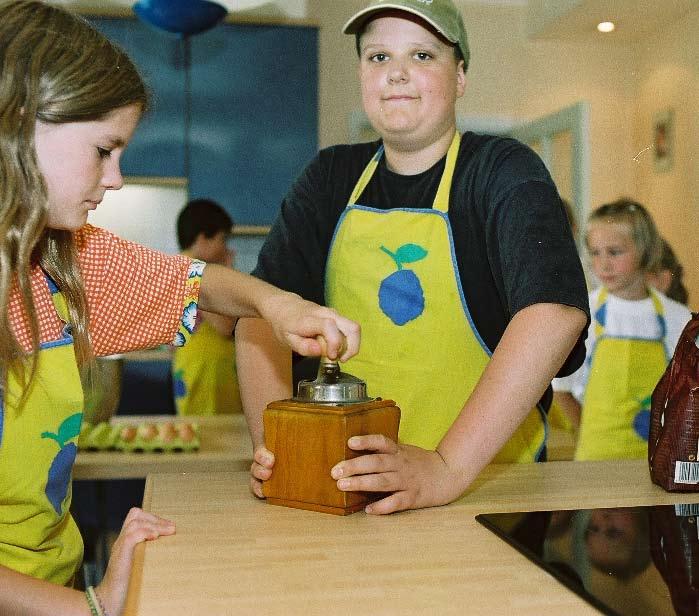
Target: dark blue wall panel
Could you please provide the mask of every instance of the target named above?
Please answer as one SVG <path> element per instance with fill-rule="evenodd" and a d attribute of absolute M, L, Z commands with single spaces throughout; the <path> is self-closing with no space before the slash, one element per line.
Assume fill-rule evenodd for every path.
<path fill-rule="evenodd" d="M 317 30 L 311 27 L 259 26 L 222 24 L 207 32 L 191 37 L 191 118 L 189 192 L 191 197 L 208 197 L 218 200 L 239 224 L 270 225 L 289 186 L 317 151 L 318 98 L 317 93 Z M 153 107 L 143 120 L 123 158 L 123 170 L 126 175 L 184 176 L 185 94 L 184 43 L 178 36 L 157 30 L 135 19 L 93 19 L 97 27 L 127 50 L 142 72 L 153 94 Z"/>
<path fill-rule="evenodd" d="M 138 67 L 149 87 L 152 97 L 151 109 L 143 118 L 133 138 L 122 159 L 122 170 L 125 175 L 182 177 L 184 168 L 184 70 L 184 51 L 181 39 L 175 35 L 157 31 L 134 19 L 96 19 L 92 22 L 107 36 L 125 49 Z"/>
<path fill-rule="evenodd" d="M 192 159 L 190 193 L 192 197 L 213 196 L 227 207 L 237 221 L 246 224 L 270 224 L 277 211 L 281 200 L 296 177 L 317 151 L 317 69 L 316 32 L 315 28 L 250 26 L 225 24 L 192 39 Z M 222 161 L 223 167 L 211 165 L 210 160 Z"/>

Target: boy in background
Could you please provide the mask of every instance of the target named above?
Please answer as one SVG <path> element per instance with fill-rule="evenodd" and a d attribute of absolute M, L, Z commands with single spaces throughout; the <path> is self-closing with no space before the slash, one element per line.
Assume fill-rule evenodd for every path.
<path fill-rule="evenodd" d="M 235 323 L 233 319 L 220 315 L 199 310 L 195 329 L 187 345 L 175 348 L 172 364 L 173 385 L 175 406 L 178 415 L 206 415 L 242 413 L 242 408 L 235 365 L 235 349 L 232 334 Z M 177 234 L 179 247 L 186 256 L 207 262 L 233 267 L 236 253 L 228 247 L 234 224 L 227 212 L 217 203 L 208 199 L 196 199 L 188 202 L 179 214 L 177 222 Z"/>

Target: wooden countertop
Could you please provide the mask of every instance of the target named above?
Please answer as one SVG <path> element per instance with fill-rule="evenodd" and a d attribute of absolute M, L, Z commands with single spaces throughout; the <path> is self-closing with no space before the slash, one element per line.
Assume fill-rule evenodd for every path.
<path fill-rule="evenodd" d="M 144 415 L 142 416 L 116 416 L 111 419 L 111 424 L 130 423 L 136 424 L 144 421 L 157 422 L 179 420 L 197 422 L 201 427 L 199 450 L 194 452 L 159 452 L 155 453 L 108 451 L 79 451 L 73 470 L 73 480 L 118 479 L 144 479 L 149 473 L 237 471 L 249 469 L 252 458 L 252 448 L 245 420 L 244 415 L 196 416 L 179 418 L 171 415 Z"/>
<path fill-rule="evenodd" d="M 224 615 L 297 615 L 372 614 L 389 615 L 462 614 L 575 615 L 596 613 L 592 607 L 474 520 L 476 513 L 693 502 L 699 502 L 699 494 L 669 494 L 651 483 L 645 460 L 592 462 L 551 462 L 543 464 L 490 465 L 463 499 L 448 506 L 378 517 L 360 513 L 342 517 L 269 505 L 248 493 L 248 472 L 165 474 L 148 476 L 143 506 L 178 523 L 176 535 L 138 546 L 126 612 L 129 616 Z"/>

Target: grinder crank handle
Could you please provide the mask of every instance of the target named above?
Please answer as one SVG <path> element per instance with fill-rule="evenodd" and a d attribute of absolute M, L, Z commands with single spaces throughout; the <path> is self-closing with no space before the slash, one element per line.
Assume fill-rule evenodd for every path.
<path fill-rule="evenodd" d="M 327 357 L 327 343 L 325 339 L 322 335 L 318 335 L 316 339 L 319 343 L 321 347 L 320 367 L 326 366 L 331 369 L 334 368 L 339 371 L 339 365 L 338 360 L 332 360 Z M 342 343 L 338 353 L 338 357 L 342 355 L 346 350 L 347 346 L 347 342 L 344 336 Z"/>

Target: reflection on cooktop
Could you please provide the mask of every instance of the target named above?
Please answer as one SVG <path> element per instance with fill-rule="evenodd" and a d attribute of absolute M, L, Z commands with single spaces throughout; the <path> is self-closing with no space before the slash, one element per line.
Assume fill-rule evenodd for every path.
<path fill-rule="evenodd" d="M 483 514 L 476 516 L 477 520 L 605 614 L 639 616 L 647 614 L 654 616 L 699 616 L 699 504 L 673 505 L 511 513 Z"/>

